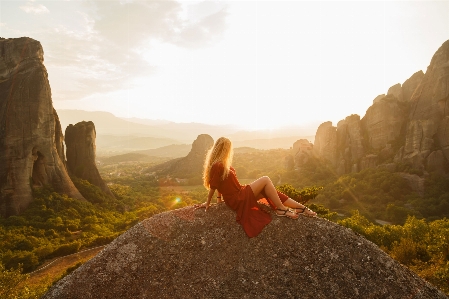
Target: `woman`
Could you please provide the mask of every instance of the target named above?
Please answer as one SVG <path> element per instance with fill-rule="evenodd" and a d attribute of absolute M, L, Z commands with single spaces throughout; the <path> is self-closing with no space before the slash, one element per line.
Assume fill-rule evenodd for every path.
<path fill-rule="evenodd" d="M 311 217 L 316 216 L 316 213 L 282 193 L 277 191 L 274 186 L 269 177 L 265 176 L 260 178 L 248 185 L 242 186 L 239 182 L 236 176 L 235 169 L 231 166 L 233 155 L 232 144 L 230 140 L 222 136 L 216 141 L 214 145 L 208 152 L 205 161 L 203 175 L 203 180 L 204 186 L 209 190 L 207 201 L 202 204 L 196 205 L 196 208 L 203 208 L 208 209 L 212 198 L 216 190 L 218 190 L 217 201 L 221 202 L 222 196 L 225 203 L 232 209 L 237 212 L 237 222 L 241 224 L 246 233 L 250 237 L 254 237 L 258 235 L 267 224 L 271 222 L 271 216 L 259 208 L 257 201 L 263 198 L 267 199 L 270 206 L 274 209 L 277 216 L 282 216 L 297 219 L 299 214 Z"/>

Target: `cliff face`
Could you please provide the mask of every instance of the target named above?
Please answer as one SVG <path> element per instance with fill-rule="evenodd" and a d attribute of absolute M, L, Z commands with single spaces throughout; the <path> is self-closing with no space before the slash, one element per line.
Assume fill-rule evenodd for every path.
<path fill-rule="evenodd" d="M 338 123 L 336 131 L 336 139 L 321 127 L 333 127 L 330 122 L 323 123 L 318 129 L 315 137 L 320 149 L 322 144 L 328 144 L 325 151 L 317 151 L 320 157 L 327 159 L 332 162 L 340 174 L 357 171 L 367 168 L 376 167 L 380 164 L 393 162 L 400 162 L 411 165 L 414 169 L 444 174 L 449 172 L 449 41 L 446 41 L 434 55 L 425 75 L 422 71 L 417 72 L 402 84 L 397 84 L 389 88 L 387 95 L 381 95 L 375 98 L 362 120 L 358 120 L 356 116 L 350 116 Z"/>
<path fill-rule="evenodd" d="M 442 150 L 446 159 L 440 159 L 440 164 L 447 164 L 449 157 L 448 145 L 449 141 L 447 134 L 449 114 L 449 41 L 446 41 L 438 50 L 433 57 L 425 75 L 424 75 L 420 84 L 411 99 L 411 105 L 405 145 L 401 154 L 402 160 L 413 164 L 417 168 L 425 168 L 427 164 L 429 155 L 435 151 Z"/>
<path fill-rule="evenodd" d="M 341 172 L 358 171 L 358 165 L 354 162 L 359 160 L 363 156 L 364 152 L 363 145 L 363 138 L 361 125 L 360 116 L 356 115 L 352 115 L 345 118 L 345 120 L 340 121 L 337 125 L 337 146 L 336 150 L 337 154 L 337 163 L 339 167 L 338 171 Z"/>
<path fill-rule="evenodd" d="M 96 157 L 96 147 L 95 143 L 96 137 L 96 133 L 94 123 L 90 121 L 87 122 L 83 121 L 74 125 L 70 124 L 66 129 L 65 134 L 65 140 L 67 148 L 67 166 L 69 173 L 79 178 L 84 179 L 97 186 L 104 192 L 110 196 L 114 197 L 112 193 L 101 177 L 97 168 L 95 159 Z"/>
<path fill-rule="evenodd" d="M 318 127 L 313 148 L 313 153 L 318 156 L 322 157 L 330 161 L 335 164 L 337 160 L 336 154 L 337 140 L 337 134 L 336 127 L 332 126 L 332 122 L 324 122 Z"/>
<path fill-rule="evenodd" d="M 156 215 L 138 224 L 112 242 L 99 254 L 53 286 L 43 298 L 213 298 L 428 298 L 447 298 L 444 294 L 392 259 L 375 245 L 346 228 L 322 219 L 301 217 L 297 220 L 275 217 L 258 237 L 249 239 L 235 220 L 235 213 L 222 203 L 211 207 L 207 213 L 189 207 Z"/>
<path fill-rule="evenodd" d="M 0 212 L 2 216 L 16 215 L 25 209 L 32 200 L 32 186 L 52 185 L 56 191 L 64 193 L 74 198 L 84 199 L 70 180 L 65 167 L 64 160 L 63 135 L 57 114 L 52 105 L 51 92 L 46 69 L 43 63 L 43 50 L 39 42 L 29 38 L 19 38 L 17 39 L 0 39 L 0 202 Z"/>
<path fill-rule="evenodd" d="M 363 124 L 369 138 L 369 145 L 374 149 L 381 149 L 387 144 L 392 142 L 400 136 L 402 127 L 406 118 L 407 106 L 401 102 L 398 98 L 393 95 L 390 95 L 383 98 L 369 107 L 363 119 Z"/>

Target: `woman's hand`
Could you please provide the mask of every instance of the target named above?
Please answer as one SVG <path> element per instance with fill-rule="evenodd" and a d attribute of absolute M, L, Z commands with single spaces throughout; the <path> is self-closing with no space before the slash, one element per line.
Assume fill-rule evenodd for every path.
<path fill-rule="evenodd" d="M 195 204 L 194 206 L 194 210 L 201 209 L 201 208 L 205 208 L 206 213 L 210 205 L 208 202 L 204 202 L 206 203 L 199 204 Z"/>

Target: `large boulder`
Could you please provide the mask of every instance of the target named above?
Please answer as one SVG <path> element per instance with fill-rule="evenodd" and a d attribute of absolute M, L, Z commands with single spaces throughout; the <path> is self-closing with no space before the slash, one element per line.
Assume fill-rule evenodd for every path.
<path fill-rule="evenodd" d="M 39 42 L 30 38 L 5 39 L 0 38 L 0 178 L 0 212 L 2 216 L 16 215 L 22 212 L 32 201 L 32 188 L 47 185 L 52 186 L 54 190 L 78 199 L 83 199 L 82 195 L 77 190 L 68 176 L 65 165 L 63 138 L 60 122 L 52 104 L 51 92 L 46 69 L 43 63 L 43 49 Z"/>
<path fill-rule="evenodd" d="M 297 220 L 273 216 L 273 220 L 258 237 L 249 239 L 235 220 L 235 213 L 222 203 L 211 207 L 207 213 L 189 207 L 156 215 L 136 225 L 111 243 L 98 255 L 58 282 L 44 295 L 42 299 L 59 298 L 215 298 L 366 298 L 447 298 L 443 293 L 394 260 L 372 243 L 348 229 L 323 219 L 301 217 Z"/>
<path fill-rule="evenodd" d="M 67 148 L 67 166 L 70 174 L 82 179 L 84 179 L 97 186 L 105 193 L 111 197 L 115 197 L 112 193 L 101 177 L 96 166 L 96 133 L 94 123 L 90 121 L 83 121 L 74 125 L 70 124 L 66 129 L 65 134 L 65 140 Z"/>

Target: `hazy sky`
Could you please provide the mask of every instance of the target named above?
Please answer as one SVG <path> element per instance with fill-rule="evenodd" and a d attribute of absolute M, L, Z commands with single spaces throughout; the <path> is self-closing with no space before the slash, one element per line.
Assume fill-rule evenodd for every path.
<path fill-rule="evenodd" d="M 403 82 L 419 69 L 425 72 L 433 54 L 449 36 L 449 1 L 430 2 L 354 1 L 349 2 L 331 1 L 131 1 L 10 1 L 0 0 L 0 36 L 8 38 L 26 36 L 39 40 L 43 45 L 55 109 L 107 110 L 118 116 L 216 124 L 237 124 L 250 129 L 266 128 L 328 120 L 336 122 L 351 114 L 363 116 L 375 97 L 386 92 L 391 85 Z"/>

